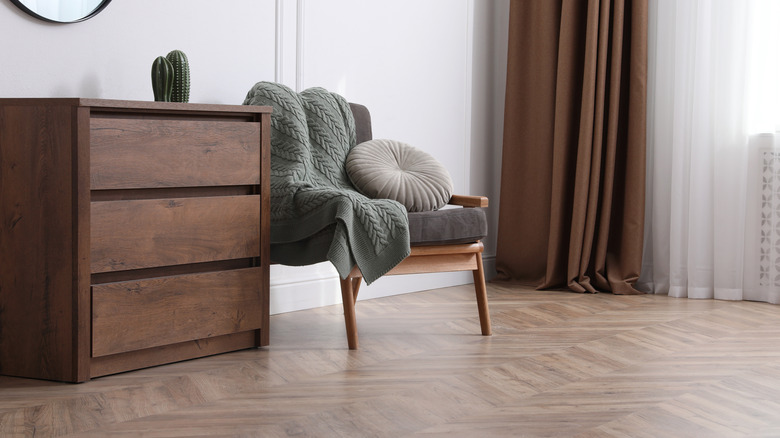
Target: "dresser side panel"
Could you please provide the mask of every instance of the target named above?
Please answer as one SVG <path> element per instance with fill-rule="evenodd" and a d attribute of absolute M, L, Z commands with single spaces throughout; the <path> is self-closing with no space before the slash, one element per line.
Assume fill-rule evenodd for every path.
<path fill-rule="evenodd" d="M 74 380 L 73 359 L 74 344 L 73 331 L 73 204 L 72 160 L 73 156 L 73 107 L 69 105 L 24 105 L 20 106 L 0 106 L 0 374 L 56 380 Z"/>

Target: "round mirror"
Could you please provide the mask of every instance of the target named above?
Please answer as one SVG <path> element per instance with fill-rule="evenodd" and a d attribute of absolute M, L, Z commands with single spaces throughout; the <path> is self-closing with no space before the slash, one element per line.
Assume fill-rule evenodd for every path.
<path fill-rule="evenodd" d="M 14 4 L 27 13 L 32 16 L 45 21 L 61 23 L 72 23 L 82 21 L 90 18 L 98 13 L 108 5 L 111 0 L 11 0 Z"/>

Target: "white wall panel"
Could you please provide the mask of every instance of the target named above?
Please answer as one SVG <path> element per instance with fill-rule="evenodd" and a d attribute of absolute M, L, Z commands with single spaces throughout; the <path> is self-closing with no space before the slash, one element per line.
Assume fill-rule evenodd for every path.
<path fill-rule="evenodd" d="M 53 24 L 37 20 L 23 13 L 8 1 L 0 1 L 0 32 L 3 42 L 0 46 L 0 97 L 84 97 L 138 100 L 153 100 L 150 76 L 151 64 L 156 57 L 178 48 L 188 55 L 191 68 L 191 102 L 240 104 L 251 86 L 258 80 L 274 80 L 274 45 L 275 39 L 274 0 L 232 0 L 228 2 L 216 2 L 208 0 L 134 0 L 112 2 L 103 12 L 89 20 L 74 24 Z"/>
<path fill-rule="evenodd" d="M 467 0 L 416 0 L 382 1 L 348 0 L 313 1 L 305 1 L 304 22 L 303 87 L 321 86 L 345 96 L 349 101 L 366 104 L 371 112 L 375 138 L 388 138 L 407 142 L 432 154 L 446 166 L 452 175 L 457 192 L 463 193 L 466 188 L 466 149 L 469 143 L 466 137 L 466 102 L 471 85 L 467 82 L 469 5 Z"/>

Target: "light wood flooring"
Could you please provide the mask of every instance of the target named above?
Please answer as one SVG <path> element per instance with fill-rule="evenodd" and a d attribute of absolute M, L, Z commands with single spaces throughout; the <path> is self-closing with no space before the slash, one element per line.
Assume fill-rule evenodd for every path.
<path fill-rule="evenodd" d="M 333 306 L 271 317 L 271 347 L 238 352 L 95 379 L 82 385 L 0 377 L 0 436 L 175 437 L 185 436 L 416 437 L 780 437 L 780 307 L 763 303 L 676 299 L 651 295 L 638 296 L 588 295 L 565 292 L 539 292 L 494 284 L 488 285 L 494 336 L 481 337 L 472 287 L 464 286 L 359 302 L 357 309 L 361 351 L 347 351 L 341 306 Z"/>

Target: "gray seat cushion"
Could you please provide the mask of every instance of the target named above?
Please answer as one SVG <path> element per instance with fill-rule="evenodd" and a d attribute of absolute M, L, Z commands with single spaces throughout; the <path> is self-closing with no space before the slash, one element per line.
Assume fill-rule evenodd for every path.
<path fill-rule="evenodd" d="M 408 212 L 409 221 L 410 241 L 411 246 L 437 245 L 442 244 L 473 243 L 487 236 L 487 221 L 484 211 L 479 208 L 449 208 L 441 210 L 422 212 Z"/>

